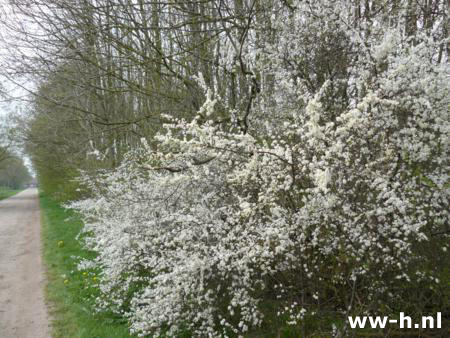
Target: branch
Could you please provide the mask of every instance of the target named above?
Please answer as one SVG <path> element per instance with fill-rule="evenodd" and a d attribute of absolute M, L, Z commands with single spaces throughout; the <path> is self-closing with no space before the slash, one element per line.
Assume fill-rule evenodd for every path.
<path fill-rule="evenodd" d="M 155 171 L 164 170 L 173 173 L 181 172 L 187 170 L 188 168 L 187 166 L 183 167 L 175 168 L 177 167 L 162 166 L 164 167 L 143 167 L 143 169 L 150 170 L 157 170 Z M 212 156 L 202 160 L 196 159 L 192 159 L 192 163 L 190 164 L 197 166 L 209 163 L 210 162 L 216 158 L 216 156 Z"/>

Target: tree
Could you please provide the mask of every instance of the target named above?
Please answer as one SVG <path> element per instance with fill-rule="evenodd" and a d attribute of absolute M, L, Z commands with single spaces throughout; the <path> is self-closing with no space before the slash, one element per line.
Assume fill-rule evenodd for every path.
<path fill-rule="evenodd" d="M 0 146 L 0 163 L 5 161 L 5 160 L 9 158 L 9 154 L 7 150 L 7 148 L 2 146 L 1 148 Z"/>
<path fill-rule="evenodd" d="M 17 156 L 11 153 L 8 153 L 8 159 L 3 162 L 0 168 L 0 186 L 9 188 L 14 189 L 19 189 L 24 187 L 31 179 L 31 177 L 28 170 L 24 164 L 23 160 Z"/>
<path fill-rule="evenodd" d="M 217 123 L 225 123 L 231 119 L 225 111 L 228 106 L 241 114 L 232 116 L 243 130 L 248 128 L 248 120 L 259 86 L 257 75 L 251 69 L 250 61 L 243 58 L 250 28 L 258 11 L 262 11 L 256 3 L 203 1 L 184 3 L 104 0 L 100 1 L 58 2 L 18 0 L 10 2 L 15 14 L 4 22 L 4 30 L 15 36 L 14 45 L 8 43 L 10 58 L 6 58 L 2 65 L 7 77 L 17 82 L 25 82 L 27 78 L 35 81 L 37 89 L 26 86 L 34 98 L 36 108 L 46 106 L 56 111 L 64 111 L 63 120 L 75 121 L 84 127 L 78 129 L 80 147 L 72 152 L 85 155 L 87 144 L 101 152 L 106 161 L 99 166 L 117 165 L 128 150 L 139 144 L 143 136 L 153 143 L 153 137 L 168 116 L 194 118 L 204 99 L 203 85 L 207 85 L 223 98 L 219 103 L 224 107 L 215 111 Z M 69 148 L 76 144 L 72 138 L 63 137 L 57 140 Z M 55 123 L 50 129 L 58 129 L 59 121 L 47 119 L 47 123 Z M 47 109 L 36 109 L 33 115 L 43 114 Z M 24 17 L 30 24 L 22 25 Z M 63 162 L 67 160 L 64 155 L 59 159 Z M 54 157 L 54 151 L 47 156 Z M 21 81 L 16 79 L 19 73 Z"/>
<path fill-rule="evenodd" d="M 12 141 L 10 135 L 10 131 L 7 127 L 7 123 L 6 119 L 0 119 L 0 167 L 1 167 L 3 163 L 11 157 L 11 153 Z"/>

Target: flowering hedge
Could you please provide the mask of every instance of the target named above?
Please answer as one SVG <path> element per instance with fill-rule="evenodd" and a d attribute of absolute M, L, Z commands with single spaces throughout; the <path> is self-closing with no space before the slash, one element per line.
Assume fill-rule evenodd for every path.
<path fill-rule="evenodd" d="M 328 315 L 336 319 L 352 313 L 391 311 L 404 300 L 402 290 L 425 286 L 433 299 L 439 298 L 439 281 L 435 270 L 429 268 L 437 251 L 446 255 L 449 213 L 448 155 L 449 149 L 449 85 L 447 64 L 435 60 L 440 43 L 427 34 L 406 35 L 400 25 L 391 26 L 380 18 L 368 36 L 365 27 L 349 28 L 347 1 L 331 7 L 329 2 L 320 0 L 316 16 L 289 10 L 279 12 L 275 39 L 258 35 L 258 26 L 248 46 L 247 61 L 262 78 L 271 78 L 274 85 L 262 85 L 249 119 L 249 128 L 244 130 L 236 122 L 235 111 L 229 111 L 232 123 L 226 126 L 215 121 L 217 107 L 226 107 L 212 89 L 205 88 L 206 100 L 197 117 L 191 120 L 169 119 L 156 138 L 157 146 L 151 148 L 143 138 L 141 148 L 130 151 L 119 168 L 80 178 L 91 191 L 91 197 L 71 204 L 85 219 L 86 246 L 99 254 L 93 263 L 102 269 L 100 306 L 117 310 L 130 320 L 132 331 L 144 335 L 150 334 L 176 336 L 186 331 L 195 336 L 232 336 L 273 325 L 266 321 L 276 319 L 278 326 L 289 325 L 307 330 L 305 324 Z M 328 42 L 329 52 L 344 50 L 340 58 L 346 62 L 325 79 L 299 77 L 305 58 L 318 59 L 323 52 L 306 44 L 312 33 Z M 315 330 L 345 336 L 346 324 L 317 324 Z"/>

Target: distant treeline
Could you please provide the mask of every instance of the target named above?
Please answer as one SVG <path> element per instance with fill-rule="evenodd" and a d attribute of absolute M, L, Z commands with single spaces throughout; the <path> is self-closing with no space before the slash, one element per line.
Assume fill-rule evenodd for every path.
<path fill-rule="evenodd" d="M 22 159 L 15 155 L 10 153 L 8 157 L 5 156 L 4 160 L 0 162 L 0 187 L 5 187 L 13 189 L 18 189 L 22 188 L 31 181 L 31 177 L 29 172 Z"/>

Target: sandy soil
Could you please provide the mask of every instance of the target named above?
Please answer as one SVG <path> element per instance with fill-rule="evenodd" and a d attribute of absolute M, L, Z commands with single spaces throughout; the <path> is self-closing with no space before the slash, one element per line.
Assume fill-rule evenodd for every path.
<path fill-rule="evenodd" d="M 50 337 L 49 330 L 49 321 L 45 304 L 43 290 L 45 283 L 44 270 L 42 265 L 40 231 L 40 216 L 37 189 L 28 189 L 10 198 L 0 201 L 0 338 L 39 338 Z"/>

